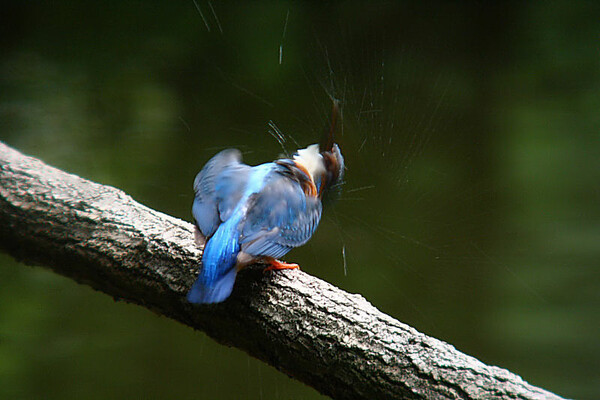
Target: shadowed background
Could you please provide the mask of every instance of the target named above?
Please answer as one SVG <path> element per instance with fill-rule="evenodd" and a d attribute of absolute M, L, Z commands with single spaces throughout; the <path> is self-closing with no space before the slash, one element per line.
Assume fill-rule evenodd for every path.
<path fill-rule="evenodd" d="M 151 208 L 191 221 L 192 179 L 205 162 L 220 149 L 238 147 L 250 165 L 272 160 L 284 151 L 267 126 L 270 120 L 281 130 L 287 152 L 317 141 L 325 128 L 333 95 L 344 102 L 344 127 L 339 139 L 348 167 L 343 197 L 326 215 L 310 243 L 286 256 L 307 271 L 349 291 L 360 293 L 381 310 L 486 362 L 508 368 L 536 385 L 570 398 L 600 398 L 600 206 L 600 110 L 599 5 L 573 2 L 484 4 L 278 3 L 227 4 L 199 1 L 173 2 L 4 2 L 0 11 L 0 139 L 30 155 L 94 181 L 119 187 Z M 25 267 L 0 254 L 0 398 L 321 398 L 318 393 L 238 351 L 218 345 L 202 335 L 141 308 L 125 304 L 40 268 Z"/>

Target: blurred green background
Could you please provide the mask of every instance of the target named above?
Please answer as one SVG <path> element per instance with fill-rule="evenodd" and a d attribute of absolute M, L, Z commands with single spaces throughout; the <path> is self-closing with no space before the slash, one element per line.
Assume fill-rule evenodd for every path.
<path fill-rule="evenodd" d="M 569 398 L 600 399 L 600 6 L 596 2 L 470 3 L 326 3 L 272 2 L 232 3 L 180 1 L 3 2 L 0 11 L 0 139 L 55 166 L 93 180 L 121 188 L 146 205 L 189 221 L 194 175 L 216 151 L 230 146 L 241 149 L 247 162 L 256 164 L 274 159 L 283 151 L 267 129 L 272 120 L 286 136 L 287 151 L 317 141 L 325 126 L 333 95 L 344 101 L 344 127 L 340 142 L 348 166 L 344 197 L 328 212 L 310 243 L 286 256 L 309 272 L 351 292 L 361 293 L 381 310 L 484 361 L 510 369 L 528 381 Z M 0 254 L 0 397 L 62 399 L 146 398 L 301 399 L 321 398 L 320 394 L 236 350 L 218 345 L 203 335 L 139 307 L 125 304 L 40 268 L 26 267 Z"/>

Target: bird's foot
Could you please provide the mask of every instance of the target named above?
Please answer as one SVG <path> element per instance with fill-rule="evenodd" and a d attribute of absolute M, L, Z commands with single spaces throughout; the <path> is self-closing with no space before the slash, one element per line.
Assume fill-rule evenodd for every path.
<path fill-rule="evenodd" d="M 194 235 L 195 243 L 197 247 L 201 247 L 203 248 L 206 242 L 206 238 L 201 232 L 198 227 L 199 226 L 195 226 Z"/>
<path fill-rule="evenodd" d="M 294 269 L 298 269 L 300 268 L 298 264 L 294 263 L 288 263 L 274 259 L 271 259 L 266 262 L 270 265 L 269 266 L 265 268 L 263 272 L 266 272 L 272 270 L 277 270 Z"/>

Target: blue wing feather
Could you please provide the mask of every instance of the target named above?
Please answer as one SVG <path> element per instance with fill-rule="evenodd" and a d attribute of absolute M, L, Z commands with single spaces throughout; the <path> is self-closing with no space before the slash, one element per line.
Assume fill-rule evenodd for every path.
<path fill-rule="evenodd" d="M 249 254 L 257 256 L 281 257 L 295 247 L 301 246 L 309 240 L 316 228 L 321 216 L 321 201 L 315 197 L 306 196 L 299 183 L 279 174 L 274 174 L 259 193 L 254 194 L 250 201 L 250 206 L 242 229 L 241 250 Z"/>
<path fill-rule="evenodd" d="M 215 188 L 219 214 L 221 221 L 225 221 L 229 219 L 237 206 L 243 197 L 252 168 L 247 165 L 241 164 L 231 165 L 226 168 L 219 174 Z"/>
<path fill-rule="evenodd" d="M 195 197 L 192 209 L 192 213 L 197 225 L 204 236 L 209 237 L 213 235 L 220 224 L 228 219 L 242 197 L 249 172 L 251 168 L 241 162 L 241 153 L 235 149 L 227 149 L 214 156 L 197 175 L 194 182 Z"/>

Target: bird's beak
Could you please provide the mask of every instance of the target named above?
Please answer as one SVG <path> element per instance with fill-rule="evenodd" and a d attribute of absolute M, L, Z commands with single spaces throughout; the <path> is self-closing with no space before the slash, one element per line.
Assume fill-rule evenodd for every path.
<path fill-rule="evenodd" d="M 319 144 L 319 151 L 321 152 L 332 151 L 335 141 L 335 137 L 336 131 L 341 127 L 342 121 L 341 102 L 333 97 L 332 102 L 332 110 L 329 122 L 321 141 Z"/>

